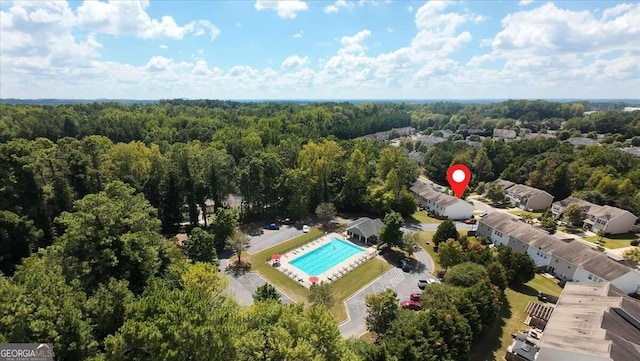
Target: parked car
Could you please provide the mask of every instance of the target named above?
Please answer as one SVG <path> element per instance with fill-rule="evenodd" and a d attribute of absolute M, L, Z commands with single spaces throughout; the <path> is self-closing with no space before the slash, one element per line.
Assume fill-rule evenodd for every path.
<path fill-rule="evenodd" d="M 421 293 L 419 293 L 415 292 L 410 295 L 410 300 L 417 302 L 420 302 L 420 299 Z"/>
<path fill-rule="evenodd" d="M 405 259 L 401 259 L 400 262 L 400 267 L 401 267 L 403 271 L 408 272 L 410 271 L 410 263 Z"/>
<path fill-rule="evenodd" d="M 477 223 L 477 220 L 474 218 L 470 218 L 472 219 L 468 219 L 463 222 L 466 224 L 472 224 L 472 225 Z"/>
<path fill-rule="evenodd" d="M 289 218 L 286 218 L 281 222 L 286 225 L 290 225 L 294 224 L 294 221 Z"/>
<path fill-rule="evenodd" d="M 482 217 L 485 217 L 488 213 L 487 212 L 484 212 L 478 216 Z"/>
<path fill-rule="evenodd" d="M 418 302 L 411 300 L 406 301 L 400 302 L 400 307 L 404 308 L 402 309 L 420 310 L 421 306 L 422 305 Z"/>
<path fill-rule="evenodd" d="M 433 281 L 429 279 L 420 279 L 422 280 L 418 280 L 418 287 L 421 289 L 423 289 L 428 285 L 433 283 Z"/>
<path fill-rule="evenodd" d="M 307 225 L 303 225 L 302 229 L 303 233 L 309 233 L 310 229 L 311 228 Z"/>
<path fill-rule="evenodd" d="M 269 224 L 266 228 L 266 229 L 271 230 L 279 230 L 280 228 L 280 226 L 276 223 L 273 223 Z"/>

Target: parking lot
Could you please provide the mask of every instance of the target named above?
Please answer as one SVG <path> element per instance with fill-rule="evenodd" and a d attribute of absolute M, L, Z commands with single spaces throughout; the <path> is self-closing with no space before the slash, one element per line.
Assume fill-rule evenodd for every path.
<path fill-rule="evenodd" d="M 293 238 L 303 234 L 302 225 L 293 226 L 285 225 L 281 225 L 279 230 L 270 230 L 262 228 L 262 235 L 251 236 L 251 244 L 248 251 L 251 255 L 257 253 Z"/>

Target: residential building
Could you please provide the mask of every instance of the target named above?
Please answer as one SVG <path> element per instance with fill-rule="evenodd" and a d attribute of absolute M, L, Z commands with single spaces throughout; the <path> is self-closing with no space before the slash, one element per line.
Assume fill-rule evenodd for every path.
<path fill-rule="evenodd" d="M 474 206 L 468 202 L 451 195 L 437 191 L 433 187 L 433 185 L 418 179 L 410 189 L 420 206 L 435 214 L 449 219 L 458 220 L 471 218 L 473 214 Z"/>
<path fill-rule="evenodd" d="M 598 140 L 589 138 L 581 137 L 574 137 L 567 139 L 567 143 L 568 142 L 575 146 L 588 146 L 598 144 Z"/>
<path fill-rule="evenodd" d="M 577 204 L 581 206 L 584 214 L 586 215 L 589 210 L 593 207 L 598 208 L 596 207 L 601 207 L 593 203 L 577 198 L 572 197 L 568 197 L 562 200 L 554 202 L 551 207 L 551 211 L 554 218 L 559 219 L 564 213 L 567 207 L 572 204 Z"/>
<path fill-rule="evenodd" d="M 479 237 L 488 237 L 495 246 L 508 246 L 515 252 L 526 252 L 534 261 L 538 267 L 543 267 L 546 271 L 563 280 L 589 283 L 610 282 L 615 286 L 628 294 L 636 292 L 640 284 L 640 272 L 614 260 L 606 255 L 577 240 L 564 241 L 556 238 L 537 228 L 503 212 L 492 212 L 480 220 L 476 233 Z"/>
<path fill-rule="evenodd" d="M 554 309 L 542 335 L 534 348 L 539 349 L 535 357 L 526 360 L 547 361 L 640 361 L 640 301 L 627 296 L 611 283 L 589 284 L 568 283 L 564 288 L 559 300 Z"/>
<path fill-rule="evenodd" d="M 415 133 L 416 129 L 412 127 L 404 127 L 400 128 L 394 128 L 390 130 L 365 135 L 359 138 L 362 138 L 374 141 L 385 141 L 389 140 L 393 136 L 407 136 Z"/>
<path fill-rule="evenodd" d="M 346 229 L 347 235 L 351 238 L 364 242 L 368 244 L 373 244 L 377 243 L 378 236 L 383 225 L 383 222 L 379 218 L 373 219 L 366 217 L 362 217 L 348 225 Z"/>
<path fill-rule="evenodd" d="M 496 138 L 511 139 L 515 139 L 517 135 L 516 131 L 505 129 L 494 129 L 493 132 L 493 137 Z"/>
<path fill-rule="evenodd" d="M 520 184 L 517 184 L 506 189 L 507 196 L 514 205 L 525 210 L 534 211 L 544 210 L 550 207 L 554 197 L 545 191 L 535 188 Z"/>
<path fill-rule="evenodd" d="M 637 157 L 640 157 L 640 147 L 630 147 L 626 148 L 618 148 L 621 150 L 628 153 L 633 155 Z"/>
<path fill-rule="evenodd" d="M 619 208 L 608 206 L 599 206 L 597 207 L 592 207 L 588 210 L 583 227 L 586 229 L 596 233 L 600 230 L 603 230 L 605 234 L 621 234 L 631 232 L 638 218 L 628 211 Z"/>
<path fill-rule="evenodd" d="M 503 188 L 502 189 L 506 191 L 509 188 L 515 185 L 516 185 L 516 183 L 506 180 L 498 178 L 494 181 L 488 183 L 487 185 L 498 185 Z"/>

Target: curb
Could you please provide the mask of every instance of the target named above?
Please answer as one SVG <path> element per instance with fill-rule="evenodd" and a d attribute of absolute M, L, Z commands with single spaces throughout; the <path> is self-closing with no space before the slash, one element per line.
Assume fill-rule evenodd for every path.
<path fill-rule="evenodd" d="M 376 282 L 383 277 L 388 273 L 394 270 L 396 268 L 392 268 L 387 271 L 364 286 L 360 289 L 355 292 L 348 298 L 343 301 L 347 315 L 347 319 L 344 321 L 338 324 L 338 327 L 340 327 L 347 323 L 351 321 L 350 313 L 347 304 L 350 300 L 361 292 L 372 284 Z"/>

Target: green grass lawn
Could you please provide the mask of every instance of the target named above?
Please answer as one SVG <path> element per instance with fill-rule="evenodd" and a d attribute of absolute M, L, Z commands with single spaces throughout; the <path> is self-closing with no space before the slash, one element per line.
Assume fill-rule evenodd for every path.
<path fill-rule="evenodd" d="M 497 321 L 492 328 L 486 330 L 484 338 L 478 341 L 476 345 L 471 349 L 469 361 L 503 360 L 507 349 L 512 343 L 511 334 L 527 328 L 523 323 L 527 317 L 525 310 L 527 304 L 532 301 L 537 302 L 537 293 L 542 292 L 556 296 L 560 295 L 561 289 L 554 281 L 545 278 L 538 274 L 536 274 L 535 278 L 531 281 L 524 285 L 516 288 L 507 288 L 505 291 L 506 301 L 502 308 Z"/>
<path fill-rule="evenodd" d="M 375 258 L 361 265 L 357 268 L 343 277 L 332 283 L 331 286 L 335 299 L 335 303 L 331 310 L 331 313 L 339 324 L 347 319 L 346 309 L 343 301 L 348 298 L 392 267 L 392 266 L 385 262 Z"/>
<path fill-rule="evenodd" d="M 532 219 L 535 219 L 543 214 L 543 212 L 531 212 L 519 209 L 516 209 L 507 211 L 509 213 L 518 216 L 523 216 L 524 214 L 528 214 L 532 216 Z"/>
<path fill-rule="evenodd" d="M 417 210 L 412 216 L 408 218 L 407 222 L 418 223 L 440 223 L 443 221 L 428 216 L 426 212 L 425 211 L 421 211 Z"/>
<path fill-rule="evenodd" d="M 310 232 L 255 254 L 249 256 L 253 270 L 258 272 L 272 284 L 280 289 L 295 301 L 301 303 L 307 304 L 308 289 L 288 277 L 278 270 L 267 263 L 271 256 L 276 253 L 283 254 L 302 245 L 322 236 L 323 232 L 317 228 L 313 227 Z M 331 284 L 335 299 L 335 305 L 330 311 L 338 323 L 344 321 L 347 317 L 344 305 L 344 300 L 392 267 L 384 261 L 373 259 L 363 264 L 335 282 Z"/>
<path fill-rule="evenodd" d="M 431 243 L 432 238 L 436 231 L 424 231 L 419 233 L 419 243 L 422 248 L 430 255 L 434 263 L 434 267 L 433 274 L 437 274 L 437 272 L 443 269 L 440 265 L 438 259 L 437 253 L 434 251 L 432 241 Z M 429 244 L 426 243 L 429 242 Z"/>
<path fill-rule="evenodd" d="M 606 248 L 614 249 L 626 247 L 630 247 L 630 241 L 640 238 L 640 233 L 626 233 L 628 234 L 612 235 L 606 237 L 602 237 L 602 241 L 605 242 L 600 244 Z M 584 237 L 588 242 L 595 243 L 600 237 L 596 235 L 592 236 Z"/>

